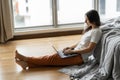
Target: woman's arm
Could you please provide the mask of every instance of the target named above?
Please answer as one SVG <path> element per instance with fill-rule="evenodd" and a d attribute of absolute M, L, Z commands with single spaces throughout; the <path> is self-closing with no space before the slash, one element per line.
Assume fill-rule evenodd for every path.
<path fill-rule="evenodd" d="M 88 46 L 88 47 L 85 48 L 80 50 L 73 50 L 73 54 L 74 53 L 82 54 L 91 52 L 95 47 L 96 45 L 96 43 L 92 42 L 90 42 Z"/>
<path fill-rule="evenodd" d="M 90 52 L 95 48 L 96 44 L 97 43 L 91 42 L 90 42 L 88 46 L 89 47 L 83 48 L 85 49 L 75 50 L 71 50 L 69 49 L 64 51 L 65 54 L 75 54 L 73 53 L 77 54 L 75 53 L 80 54 L 89 53 Z"/>

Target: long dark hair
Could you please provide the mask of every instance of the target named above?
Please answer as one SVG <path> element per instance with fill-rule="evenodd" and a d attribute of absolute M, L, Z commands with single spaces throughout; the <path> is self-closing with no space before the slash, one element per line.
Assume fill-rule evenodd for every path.
<path fill-rule="evenodd" d="M 91 10 L 89 11 L 85 14 L 90 22 L 91 23 L 95 24 L 97 28 L 98 27 L 101 25 L 101 24 L 99 15 L 97 11 L 95 10 Z M 93 28 L 90 26 L 83 31 L 86 32 L 90 30 L 91 29 Z"/>

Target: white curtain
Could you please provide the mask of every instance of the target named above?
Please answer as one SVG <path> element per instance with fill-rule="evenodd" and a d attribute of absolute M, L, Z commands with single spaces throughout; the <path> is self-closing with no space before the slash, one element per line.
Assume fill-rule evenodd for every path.
<path fill-rule="evenodd" d="M 9 39 L 13 38 L 13 17 L 12 14 L 13 16 L 12 12 L 11 8 L 12 10 L 11 6 L 12 8 L 11 1 L 12 0 L 0 0 L 0 43 L 4 43 L 8 41 Z"/>

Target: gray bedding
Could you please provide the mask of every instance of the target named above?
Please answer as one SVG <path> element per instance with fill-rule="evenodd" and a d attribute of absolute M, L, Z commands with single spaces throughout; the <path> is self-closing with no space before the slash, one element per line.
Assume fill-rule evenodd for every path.
<path fill-rule="evenodd" d="M 90 62 L 85 63 L 82 65 L 76 65 L 65 67 L 59 70 L 59 71 L 69 75 L 71 80 L 120 80 L 120 17 L 118 17 L 113 19 L 112 19 L 105 22 L 103 23 L 106 23 L 101 26 L 101 27 L 103 34 L 101 39 L 97 45 L 93 53 L 93 55 L 95 58 L 91 60 L 88 61 Z"/>

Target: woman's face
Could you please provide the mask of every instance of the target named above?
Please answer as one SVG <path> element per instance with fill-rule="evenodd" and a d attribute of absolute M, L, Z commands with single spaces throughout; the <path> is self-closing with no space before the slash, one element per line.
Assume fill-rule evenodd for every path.
<path fill-rule="evenodd" d="M 85 22 L 88 26 L 92 26 L 92 22 L 91 24 L 87 16 L 85 16 Z"/>

